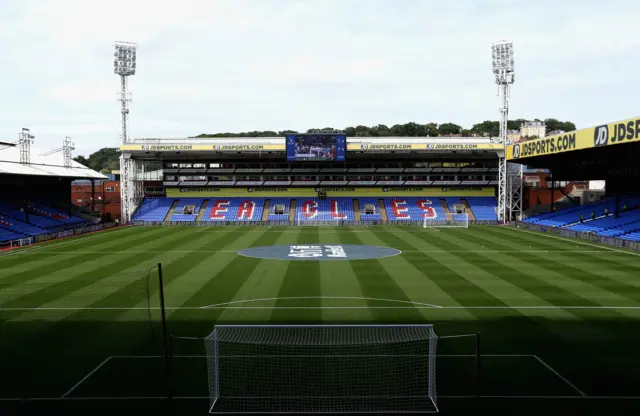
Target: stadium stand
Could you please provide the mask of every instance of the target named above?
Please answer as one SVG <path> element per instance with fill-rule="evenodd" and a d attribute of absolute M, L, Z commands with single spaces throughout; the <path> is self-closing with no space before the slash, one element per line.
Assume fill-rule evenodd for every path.
<path fill-rule="evenodd" d="M 350 222 L 355 220 L 353 201 L 357 199 L 360 210 L 360 220 L 365 221 L 382 221 L 382 214 L 378 208 L 378 197 L 336 197 L 323 200 L 314 197 L 300 198 L 260 198 L 231 197 L 227 198 L 146 198 L 134 216 L 134 220 L 145 221 L 164 221 L 172 206 L 177 202 L 175 213 L 171 216 L 170 221 L 196 221 L 205 199 L 210 200 L 201 218 L 203 222 L 212 221 L 241 222 L 261 220 L 266 200 L 270 200 L 268 221 L 288 221 L 291 202 L 295 200 L 295 207 L 294 221 L 334 221 L 338 220 Z M 396 198 L 383 198 L 389 221 L 400 221 L 404 220 L 421 221 L 426 213 L 435 220 L 442 220 L 447 218 L 439 198 L 417 197 L 400 197 Z M 477 220 L 497 221 L 496 199 L 492 197 L 470 197 L 465 198 Z M 444 198 L 453 212 L 453 204 L 462 204 L 462 198 Z M 193 214 L 181 213 L 187 205 L 193 207 Z M 365 209 L 368 205 L 374 207 L 374 213 L 366 214 Z M 275 214 L 276 206 L 284 206 L 282 214 Z M 464 220 L 465 215 L 453 214 L 454 219 Z M 337 212 L 338 217 L 331 212 Z M 306 212 L 310 215 L 301 214 Z"/>
<path fill-rule="evenodd" d="M 326 200 L 319 200 L 316 198 L 297 198 L 296 203 L 296 210 L 295 219 L 302 221 L 354 221 L 354 215 L 352 202 L 354 198 L 329 198 Z"/>
<path fill-rule="evenodd" d="M 581 214 L 586 220 L 591 220 L 592 213 L 598 218 L 603 217 L 606 209 L 610 213 L 614 212 L 616 204 L 615 198 L 607 198 L 600 201 L 576 207 L 569 208 L 528 218 L 523 221 L 544 226 L 566 227 L 580 222 Z M 640 197 L 627 197 L 620 200 L 620 204 L 631 206 L 636 205 L 640 203 Z"/>
<path fill-rule="evenodd" d="M 262 212 L 264 207 L 265 199 L 259 198 L 250 199 L 245 197 L 231 197 L 227 198 L 212 198 L 202 218 L 202 221 L 217 221 L 236 222 L 261 221 Z"/>
<path fill-rule="evenodd" d="M 270 206 L 268 218 L 269 221 L 287 221 L 289 218 L 289 214 L 290 204 L 291 198 L 271 198 L 270 201 Z M 275 212 L 276 206 L 280 205 L 284 206 L 284 210 L 283 210 L 282 214 L 276 214 Z"/>
<path fill-rule="evenodd" d="M 164 221 L 175 199 L 159 198 L 145 198 L 143 202 L 137 210 L 133 218 L 134 220 L 149 221 Z"/>
<path fill-rule="evenodd" d="M 475 217 L 479 221 L 498 221 L 497 210 L 497 199 L 494 197 L 471 197 L 469 198 L 465 198 L 471 210 Z"/>
<path fill-rule="evenodd" d="M 439 199 L 434 199 L 426 197 L 400 197 L 396 198 L 384 198 L 385 207 L 389 221 L 422 221 L 426 217 L 435 220 L 442 220 L 447 218 L 445 210 L 441 205 Z"/>
<path fill-rule="evenodd" d="M 196 220 L 200 209 L 204 201 L 204 198 L 188 198 L 186 199 L 180 199 L 176 208 L 173 215 L 171 216 L 170 221 L 191 222 Z M 185 209 L 187 211 L 191 211 L 191 214 L 185 213 Z"/>
<path fill-rule="evenodd" d="M 378 205 L 378 198 L 373 197 L 371 198 L 358 198 L 359 202 L 360 211 L 360 215 L 361 221 L 381 221 L 382 217 Z M 368 205 L 372 205 L 374 209 L 374 214 L 367 214 L 365 211 L 365 207 Z"/>

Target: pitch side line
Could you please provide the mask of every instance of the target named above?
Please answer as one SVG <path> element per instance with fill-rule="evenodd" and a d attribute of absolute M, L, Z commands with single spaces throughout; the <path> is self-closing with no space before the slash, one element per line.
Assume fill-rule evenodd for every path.
<path fill-rule="evenodd" d="M 437 310 L 458 309 L 485 309 L 489 310 L 493 309 L 497 310 L 502 309 L 520 309 L 524 310 L 531 309 L 549 310 L 562 309 L 570 310 L 573 309 L 596 310 L 640 310 L 640 306 L 557 306 L 553 305 L 527 306 L 442 306 L 438 305 L 430 306 L 416 305 L 414 306 L 198 306 L 168 306 L 164 308 L 167 310 L 201 310 L 199 311 L 234 309 L 240 310 L 245 309 L 261 310 L 290 309 L 310 310 L 319 309 L 337 310 L 346 309 L 404 309 L 408 310 L 413 309 L 433 309 Z M 110 311 L 154 310 L 160 310 L 160 307 L 153 307 L 149 308 L 145 307 L 24 307 L 6 308 L 0 307 L 0 311 L 80 311 L 84 310 L 91 311 Z"/>
<path fill-rule="evenodd" d="M 86 397 L 44 397 L 22 398 L 0 398 L 0 402 L 5 401 L 22 401 L 92 401 L 143 400 L 167 400 L 167 397 L 155 396 L 115 396 L 93 397 L 88 396 Z M 570 399 L 593 400 L 640 400 L 640 396 L 546 396 L 541 396 L 537 395 L 527 396 L 521 396 L 517 395 L 509 396 L 504 396 L 482 395 L 481 398 L 494 399 L 557 399 L 566 400 Z M 479 396 L 473 395 L 438 395 L 437 398 L 442 399 L 474 399 Z M 210 396 L 174 396 L 173 398 L 179 400 L 209 400 Z"/>
<path fill-rule="evenodd" d="M 577 392 L 584 397 L 588 397 L 585 393 L 564 377 L 552 367 L 543 360 L 536 355 L 532 356 L 541 364 L 546 368 L 553 373 L 563 381 Z"/>
<path fill-rule="evenodd" d="M 510 227 L 504 227 L 501 229 L 507 229 L 515 231 L 523 232 L 539 236 L 556 239 L 567 242 L 572 243 L 579 244 L 587 246 L 599 248 L 603 250 L 617 252 L 640 257 L 640 254 L 628 251 L 618 249 L 606 246 L 602 246 L 581 241 L 577 239 L 572 239 L 549 235 L 538 232 L 516 228 Z M 556 252 L 554 249 L 552 252 Z"/>
<path fill-rule="evenodd" d="M 33 254 L 48 254 L 65 255 L 88 254 L 121 254 L 125 255 L 132 254 L 159 253 L 230 253 L 237 254 L 240 250 L 154 250 L 132 251 L 41 251 Z M 559 254 L 566 253 L 611 253 L 611 251 L 601 250 L 402 250 L 402 252 L 417 253 L 439 253 L 443 254 L 452 253 L 548 253 L 550 252 Z M 29 252 L 21 252 L 27 254 Z"/>
<path fill-rule="evenodd" d="M 66 395 L 67 396 L 84 382 L 101 368 L 113 357 L 109 356 L 111 357 L 108 357 L 97 366 L 84 377 L 61 396 L 59 397 L 62 398 L 66 398 Z"/>

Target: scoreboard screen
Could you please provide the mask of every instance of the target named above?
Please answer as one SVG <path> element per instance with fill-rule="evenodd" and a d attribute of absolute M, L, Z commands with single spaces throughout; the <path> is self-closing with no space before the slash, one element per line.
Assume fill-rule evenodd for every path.
<path fill-rule="evenodd" d="M 335 134 L 331 133 L 327 134 L 314 133 L 312 134 L 294 134 L 286 136 L 286 141 L 287 161 L 293 162 L 298 161 L 333 161 L 344 162 L 346 150 L 346 136 L 343 134 Z"/>

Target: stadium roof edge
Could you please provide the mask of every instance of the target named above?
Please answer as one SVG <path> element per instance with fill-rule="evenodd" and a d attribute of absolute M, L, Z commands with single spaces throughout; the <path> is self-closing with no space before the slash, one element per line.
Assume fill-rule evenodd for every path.
<path fill-rule="evenodd" d="M 13 175 L 41 176 L 54 177 L 62 177 L 78 179 L 99 179 L 104 180 L 108 179 L 106 176 L 87 167 L 75 161 L 71 161 L 71 168 L 65 167 L 62 152 L 52 154 L 45 156 L 41 155 L 39 151 L 32 149 L 31 154 L 31 163 L 27 164 L 20 163 L 20 153 L 18 147 L 11 147 L 0 150 L 0 174 Z"/>

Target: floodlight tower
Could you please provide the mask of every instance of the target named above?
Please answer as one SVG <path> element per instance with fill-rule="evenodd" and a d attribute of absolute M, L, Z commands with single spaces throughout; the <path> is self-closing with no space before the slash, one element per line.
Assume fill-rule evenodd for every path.
<path fill-rule="evenodd" d="M 128 130 L 128 126 L 129 110 L 128 105 L 130 101 L 127 89 L 127 80 L 129 76 L 135 75 L 137 62 L 137 44 L 125 42 L 116 42 L 114 50 L 114 73 L 120 76 L 120 80 L 121 88 L 119 100 L 121 104 L 121 121 L 122 125 L 121 140 L 122 145 L 129 143 Z M 138 183 L 136 175 L 136 161 L 131 159 L 131 154 L 122 152 L 120 159 L 121 205 L 121 218 L 124 223 L 129 222 L 137 204 L 140 202 L 142 195 L 142 186 Z"/>
<path fill-rule="evenodd" d="M 75 144 L 72 142 L 70 137 L 66 136 L 63 142 L 63 147 L 62 147 L 64 162 L 64 167 L 67 168 L 71 168 L 72 166 L 72 158 L 73 160 L 72 152 L 75 148 Z"/>
<path fill-rule="evenodd" d="M 499 159 L 498 204 L 498 216 L 501 221 L 506 222 L 516 217 L 520 219 L 522 203 L 522 166 L 507 163 L 506 156 L 508 121 L 508 101 L 510 88 L 515 80 L 515 73 L 513 43 L 508 41 L 501 41 L 492 44 L 492 66 L 501 99 L 500 118 L 500 139 L 504 145 L 503 154 Z M 518 180 L 514 176 L 517 172 L 511 171 L 518 168 L 520 178 L 518 187 Z"/>
<path fill-rule="evenodd" d="M 35 136 L 33 136 L 28 128 L 23 128 L 19 134 L 19 141 L 18 141 L 20 149 L 20 164 L 29 164 L 30 162 L 31 144 L 33 143 Z"/>

